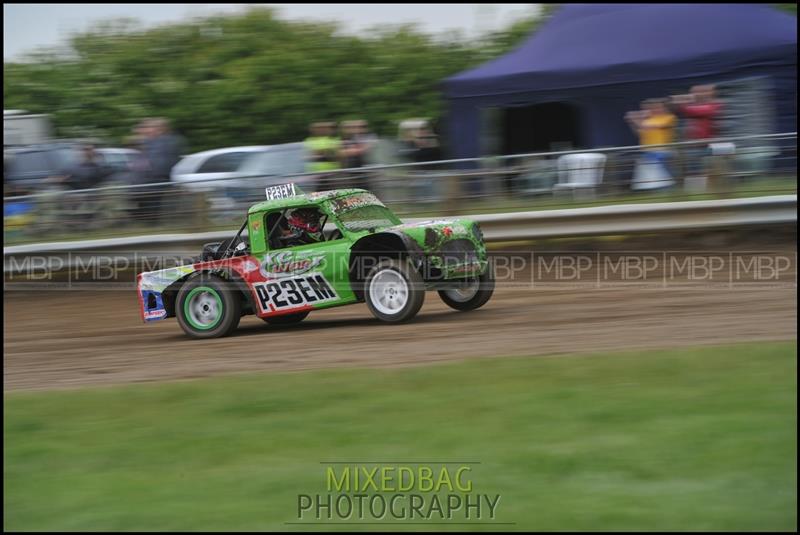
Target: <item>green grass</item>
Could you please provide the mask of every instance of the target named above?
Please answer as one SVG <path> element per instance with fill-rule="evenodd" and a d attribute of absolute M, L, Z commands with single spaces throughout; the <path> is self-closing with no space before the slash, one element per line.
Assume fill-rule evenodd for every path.
<path fill-rule="evenodd" d="M 471 471 L 475 492 L 502 494 L 495 521 L 516 523 L 502 529 L 551 530 L 795 530 L 797 526 L 796 342 L 580 356 L 487 359 L 461 363 L 386 370 L 336 370 L 246 376 L 68 391 L 6 393 L 4 412 L 4 529 L 9 530 L 219 530 L 292 530 L 285 522 L 296 521 L 297 495 L 325 492 L 324 461 L 480 461 Z M 395 529 L 430 529 L 434 527 L 394 525 Z M 341 526 L 303 526 L 307 529 L 345 529 Z M 493 526 L 467 525 L 458 529 L 487 529 Z M 347 526 L 358 530 L 378 526 Z"/>

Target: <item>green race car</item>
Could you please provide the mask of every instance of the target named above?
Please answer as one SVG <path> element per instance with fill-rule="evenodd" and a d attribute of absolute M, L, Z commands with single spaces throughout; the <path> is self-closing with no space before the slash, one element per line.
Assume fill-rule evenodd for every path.
<path fill-rule="evenodd" d="M 244 314 L 255 314 L 269 324 L 286 324 L 300 322 L 313 310 L 365 301 L 375 318 L 387 322 L 400 322 L 413 318 L 421 308 L 427 290 L 436 290 L 444 302 L 458 311 L 476 310 L 489 300 L 494 290 L 494 281 L 481 230 L 477 223 L 466 219 L 434 220 L 405 225 L 370 192 L 357 188 L 302 194 L 291 184 L 267 188 L 267 200 L 252 206 L 240 230 L 229 240 L 204 246 L 201 258 L 192 264 L 138 274 L 137 285 L 142 319 L 147 322 L 175 316 L 186 333 L 195 338 L 213 338 L 227 335 L 235 329 Z"/>

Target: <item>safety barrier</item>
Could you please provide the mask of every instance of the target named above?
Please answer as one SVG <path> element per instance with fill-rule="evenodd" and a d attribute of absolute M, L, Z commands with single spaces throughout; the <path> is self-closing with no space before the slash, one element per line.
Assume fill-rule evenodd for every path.
<path fill-rule="evenodd" d="M 693 230 L 762 225 L 797 224 L 797 194 L 751 198 L 642 204 L 629 204 L 571 209 L 462 216 L 475 220 L 480 224 L 487 242 L 513 242 L 549 238 L 562 238 L 601 235 L 615 235 L 683 230 Z M 31 268 L 26 259 L 38 256 L 60 269 L 87 265 L 95 255 L 114 255 L 133 260 L 166 254 L 196 256 L 202 244 L 229 238 L 235 233 L 235 228 L 230 230 L 198 233 L 162 234 L 106 239 L 28 244 L 4 248 L 4 274 L 19 273 Z M 413 218 L 404 221 L 415 222 L 423 219 Z"/>

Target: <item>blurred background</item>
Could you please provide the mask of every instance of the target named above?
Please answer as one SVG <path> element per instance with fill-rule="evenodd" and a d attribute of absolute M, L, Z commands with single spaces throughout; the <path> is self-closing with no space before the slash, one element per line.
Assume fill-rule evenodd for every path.
<path fill-rule="evenodd" d="M 288 530 L 300 495 L 325 492 L 324 463 L 471 462 L 476 492 L 502 495 L 496 519 L 506 529 L 575 531 L 706 530 L 797 530 L 797 4 L 413 4 L 229 4 L 4 4 L 4 529 L 12 530 Z M 429 291 L 418 319 L 398 326 L 376 322 L 363 303 L 311 314 L 301 325 L 266 325 L 259 317 L 245 316 L 233 337 L 189 341 L 172 320 L 143 325 L 134 291 L 137 273 L 191 261 L 210 240 L 228 239 L 266 187 L 290 181 L 306 191 L 367 187 L 403 219 L 466 215 L 480 223 L 498 281 L 491 301 L 478 312 L 454 312 Z M 374 525 L 325 526 L 310 529 L 374 529 Z M 467 523 L 437 529 L 488 529 Z"/>
<path fill-rule="evenodd" d="M 394 6 L 236 5 L 168 5 L 155 11 L 142 6 L 4 6 L 4 238 L 11 243 L 70 238 L 76 230 L 98 237 L 140 233 L 153 227 L 189 231 L 231 227 L 247 205 L 259 199 L 264 186 L 292 180 L 307 190 L 353 187 L 371 188 L 403 215 L 526 210 L 620 202 L 746 196 L 796 191 L 796 7 L 793 3 L 758 6 L 596 6 L 536 4 Z"/>

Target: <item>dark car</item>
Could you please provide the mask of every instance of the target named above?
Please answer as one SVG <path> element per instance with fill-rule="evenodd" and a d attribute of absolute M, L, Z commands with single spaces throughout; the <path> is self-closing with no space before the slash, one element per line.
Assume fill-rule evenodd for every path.
<path fill-rule="evenodd" d="M 7 188 L 16 191 L 25 191 L 32 192 L 43 189 L 48 185 L 48 179 L 61 175 L 77 162 L 79 145 L 74 143 L 51 143 L 5 150 L 4 167 L 4 183 Z"/>
<path fill-rule="evenodd" d="M 67 175 L 82 158 L 81 150 L 86 144 L 70 141 L 5 149 L 4 157 L 4 183 L 9 194 L 32 193 L 46 189 L 55 183 L 53 179 Z M 138 152 L 132 149 L 108 148 L 97 148 L 97 162 L 102 168 L 102 179 L 98 186 L 109 183 L 125 183 L 133 156 Z"/>

